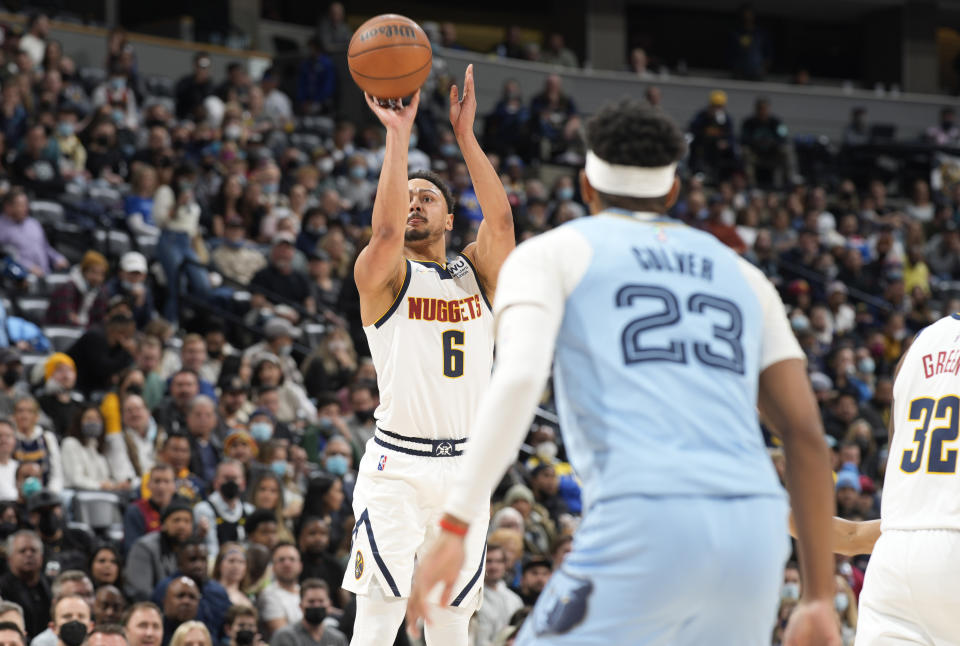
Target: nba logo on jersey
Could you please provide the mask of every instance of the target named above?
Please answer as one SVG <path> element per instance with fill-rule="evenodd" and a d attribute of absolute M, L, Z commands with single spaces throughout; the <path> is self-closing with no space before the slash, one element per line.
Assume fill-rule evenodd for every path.
<path fill-rule="evenodd" d="M 378 465 L 378 471 L 383 471 L 385 467 L 385 464 L 387 460 L 387 456 L 385 455 L 381 455 Z"/>

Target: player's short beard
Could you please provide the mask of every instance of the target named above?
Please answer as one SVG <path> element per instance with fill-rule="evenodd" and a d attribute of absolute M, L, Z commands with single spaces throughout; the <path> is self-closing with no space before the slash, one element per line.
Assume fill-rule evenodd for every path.
<path fill-rule="evenodd" d="M 424 227 L 423 229 L 407 229 L 405 232 L 405 242 L 417 242 L 428 239 L 431 233 L 428 228 Z"/>

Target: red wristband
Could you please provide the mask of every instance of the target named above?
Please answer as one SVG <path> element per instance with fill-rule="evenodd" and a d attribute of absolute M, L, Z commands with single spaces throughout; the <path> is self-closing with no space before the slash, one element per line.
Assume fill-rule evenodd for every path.
<path fill-rule="evenodd" d="M 441 518 L 439 525 L 442 530 L 449 532 L 460 537 L 465 537 L 468 532 L 468 526 L 451 522 L 445 518 Z"/>

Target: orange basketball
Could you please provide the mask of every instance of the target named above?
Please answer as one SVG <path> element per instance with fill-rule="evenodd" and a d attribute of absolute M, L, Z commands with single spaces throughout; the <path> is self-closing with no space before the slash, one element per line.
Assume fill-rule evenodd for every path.
<path fill-rule="evenodd" d="M 426 34 L 418 24 L 406 17 L 395 14 L 383 14 L 370 19 L 361 25 L 352 36 L 348 50 L 348 64 L 352 77 L 360 88 L 372 96 L 383 99 L 393 99 L 412 95 L 423 84 L 430 72 L 432 60 L 432 49 Z"/>

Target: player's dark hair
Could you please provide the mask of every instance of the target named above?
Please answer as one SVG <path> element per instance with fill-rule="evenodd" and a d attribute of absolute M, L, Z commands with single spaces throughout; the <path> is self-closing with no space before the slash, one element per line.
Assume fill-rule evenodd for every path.
<path fill-rule="evenodd" d="M 665 113 L 640 101 L 625 99 L 604 107 L 586 123 L 586 136 L 588 148 L 599 158 L 611 164 L 651 168 L 665 166 L 678 161 L 686 154 L 686 144 L 683 135 L 673 120 Z M 662 212 L 666 210 L 665 196 L 654 198 L 639 198 L 609 194 L 598 191 L 599 198 L 605 205 L 633 210 Z"/>
<path fill-rule="evenodd" d="M 408 173 L 408 180 L 413 179 L 423 179 L 430 182 L 436 186 L 443 196 L 447 206 L 448 213 L 454 213 L 454 200 L 452 191 L 449 187 L 437 173 L 429 170 L 420 170 Z"/>

